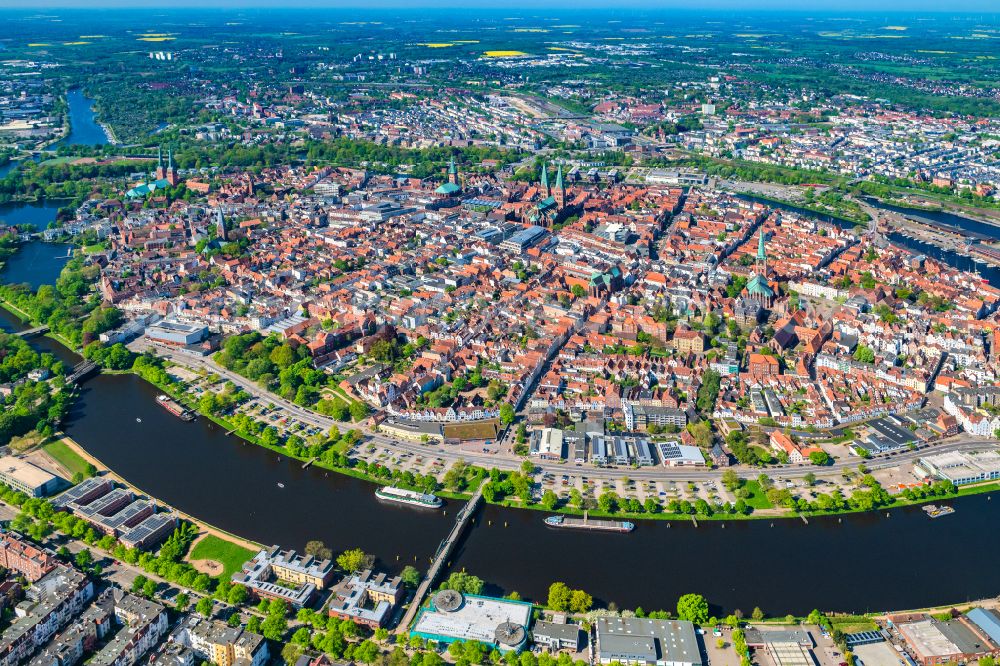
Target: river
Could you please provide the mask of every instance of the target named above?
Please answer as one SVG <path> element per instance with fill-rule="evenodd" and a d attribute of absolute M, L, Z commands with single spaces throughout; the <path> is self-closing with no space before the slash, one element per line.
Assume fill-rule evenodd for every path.
<path fill-rule="evenodd" d="M 0 273 L 0 278 L 3 282 L 16 284 L 27 283 L 36 291 L 40 286 L 54 284 L 62 269 L 69 259 L 73 246 L 65 243 L 48 243 L 37 240 L 22 244 L 14 254 L 8 258 Z"/>
<path fill-rule="evenodd" d="M 943 211 L 904 207 L 885 203 L 867 196 L 864 201 L 876 208 L 895 212 L 919 221 L 942 225 L 995 238 L 1000 238 L 1000 226 Z"/>
<path fill-rule="evenodd" d="M 1000 574 L 993 555 L 1000 546 L 1000 532 L 989 527 L 1000 517 L 1000 502 L 977 496 L 955 500 L 956 514 L 933 521 L 916 507 L 875 514 L 813 519 L 808 526 L 797 520 L 704 522 L 697 528 L 687 523 L 641 522 L 631 535 L 583 533 L 544 527 L 544 513 L 486 506 L 458 550 L 451 568 L 476 573 L 504 592 L 516 590 L 527 598 L 544 599 L 548 585 L 557 579 L 588 591 L 600 602 L 650 609 L 670 606 L 679 595 L 697 590 L 725 611 L 759 607 L 772 614 L 806 613 L 814 607 L 852 611 L 888 610 L 992 596 L 1000 589 Z M 133 375 L 104 375 L 88 381 L 66 427 L 66 433 L 131 483 L 181 510 L 228 531 L 262 542 L 300 548 L 310 539 L 321 539 L 335 551 L 358 546 L 378 556 L 383 567 L 396 572 L 408 562 L 424 566 L 445 534 L 460 503 L 448 502 L 445 514 L 384 504 L 373 497 L 374 485 L 315 467 L 303 470 L 300 462 L 229 436 L 204 418 L 188 424 L 155 405 L 156 389 Z"/>
<path fill-rule="evenodd" d="M 85 96 L 80 89 L 71 89 L 67 95 L 67 100 L 70 122 L 70 131 L 68 135 L 53 146 L 56 147 L 64 145 L 104 145 L 110 143 L 109 137 L 102 126 L 96 120 L 96 115 L 93 109 L 93 100 Z"/>

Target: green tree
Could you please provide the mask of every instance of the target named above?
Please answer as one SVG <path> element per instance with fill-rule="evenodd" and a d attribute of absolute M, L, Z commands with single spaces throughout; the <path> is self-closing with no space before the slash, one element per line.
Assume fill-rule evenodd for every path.
<path fill-rule="evenodd" d="M 809 454 L 809 459 L 812 464 L 819 466 L 825 466 L 829 464 L 830 460 L 829 454 L 824 451 L 814 451 Z"/>
<path fill-rule="evenodd" d="M 709 608 L 708 603 L 702 595 L 691 593 L 682 596 L 678 599 L 677 606 L 677 614 L 679 619 L 689 621 L 698 624 L 704 624 L 709 619 Z"/>
<path fill-rule="evenodd" d="M 411 565 L 407 565 L 401 572 L 401 577 L 402 581 L 407 587 L 416 588 L 419 584 L 422 578 L 420 571 Z"/>
<path fill-rule="evenodd" d="M 353 655 L 355 660 L 365 664 L 371 664 L 375 662 L 378 657 L 380 652 L 377 644 L 369 640 L 364 640 L 355 647 Z"/>
<path fill-rule="evenodd" d="M 444 589 L 450 589 L 469 594 L 481 594 L 485 585 L 484 581 L 478 577 L 463 571 L 452 572 L 441 587 Z"/>
<path fill-rule="evenodd" d="M 555 582 L 550 585 L 548 593 L 547 605 L 551 610 L 560 611 L 569 611 L 572 597 L 572 591 L 565 583 L 559 582 Z"/>
<path fill-rule="evenodd" d="M 570 602 L 570 610 L 575 613 L 585 613 L 590 610 L 593 603 L 593 600 L 591 595 L 582 590 L 574 590 L 571 595 Z"/>
<path fill-rule="evenodd" d="M 209 597 L 202 597 L 197 603 L 195 607 L 196 612 L 207 618 L 207 617 L 211 617 L 214 606 L 214 601 Z"/>
<path fill-rule="evenodd" d="M 351 417 L 356 422 L 361 421 L 367 418 L 370 412 L 369 406 L 365 403 L 360 401 L 355 401 L 351 403 L 349 410 Z"/>
<path fill-rule="evenodd" d="M 85 548 L 77 553 L 75 558 L 75 562 L 78 568 L 86 570 L 93 564 L 93 557 L 90 550 Z"/>
<path fill-rule="evenodd" d="M 336 560 L 338 566 L 344 573 L 351 573 L 371 568 L 374 563 L 374 558 L 360 549 L 350 549 L 339 555 Z"/>
<path fill-rule="evenodd" d="M 861 363 L 872 364 L 875 362 L 875 353 L 873 349 L 865 345 L 858 345 L 853 355 L 853 359 Z"/>
<path fill-rule="evenodd" d="M 226 601 L 231 605 L 238 606 L 246 602 L 248 598 L 248 591 L 246 587 L 237 583 L 231 587 L 227 595 Z"/>

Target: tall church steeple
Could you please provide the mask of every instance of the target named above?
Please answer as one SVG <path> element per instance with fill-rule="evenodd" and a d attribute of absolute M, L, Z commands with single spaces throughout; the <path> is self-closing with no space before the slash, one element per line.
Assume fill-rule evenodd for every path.
<path fill-rule="evenodd" d="M 223 241 L 228 240 L 227 232 L 223 213 L 221 208 L 216 208 L 216 237 Z"/>
<path fill-rule="evenodd" d="M 563 178 L 562 165 L 559 163 L 557 171 L 554 196 L 559 208 L 561 209 L 565 207 L 565 187 Z"/>
<path fill-rule="evenodd" d="M 158 145 L 157 154 L 157 167 L 155 172 L 157 180 L 161 180 L 165 179 L 167 175 L 167 171 L 164 164 L 162 157 L 162 148 Z"/>
<path fill-rule="evenodd" d="M 454 158 L 454 156 L 452 156 L 450 161 L 448 173 L 448 182 L 453 184 L 458 185 L 458 173 Z"/>
<path fill-rule="evenodd" d="M 765 230 L 761 228 L 758 242 L 758 246 L 756 260 L 758 269 L 761 275 L 766 275 L 767 265 L 767 260 L 765 244 Z"/>
<path fill-rule="evenodd" d="M 173 187 L 177 186 L 179 183 L 179 176 L 172 160 L 172 149 L 168 149 L 168 165 L 166 170 L 165 177 L 169 184 Z"/>
<path fill-rule="evenodd" d="M 543 162 L 542 167 L 540 178 L 540 186 L 543 191 L 545 197 L 551 196 L 551 189 L 549 184 L 548 179 L 547 163 Z"/>

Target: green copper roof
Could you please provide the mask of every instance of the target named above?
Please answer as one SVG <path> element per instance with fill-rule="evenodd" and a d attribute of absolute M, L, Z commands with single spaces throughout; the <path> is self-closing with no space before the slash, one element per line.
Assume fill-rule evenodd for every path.
<path fill-rule="evenodd" d="M 561 164 L 558 166 L 555 185 L 556 190 L 560 190 L 564 188 L 563 179 L 562 167 Z"/>
<path fill-rule="evenodd" d="M 549 186 L 548 179 L 547 164 L 543 162 L 540 178 L 540 183 L 541 187 L 547 190 Z"/>
<path fill-rule="evenodd" d="M 769 297 L 774 296 L 774 292 L 764 277 L 755 273 L 751 278 L 746 287 L 749 294 L 754 295 L 761 295 Z"/>
<path fill-rule="evenodd" d="M 448 182 L 443 184 L 436 188 L 435 193 L 440 194 L 444 194 L 448 195 L 457 193 L 462 189 L 456 184 Z"/>
<path fill-rule="evenodd" d="M 544 199 L 538 203 L 537 208 L 540 210 L 546 210 L 556 206 L 556 202 L 554 196 L 549 196 Z"/>
<path fill-rule="evenodd" d="M 131 198 L 144 197 L 154 192 L 158 189 L 164 189 L 169 187 L 169 182 L 165 179 L 159 179 L 154 181 L 139 185 L 127 191 L 126 196 Z"/>
<path fill-rule="evenodd" d="M 457 166 L 456 168 L 454 157 L 452 156 L 450 160 L 449 171 L 448 170 L 449 175 L 456 175 L 457 173 Z"/>
<path fill-rule="evenodd" d="M 757 260 L 762 261 L 766 260 L 765 241 L 765 232 L 761 228 L 759 237 L 757 255 Z"/>

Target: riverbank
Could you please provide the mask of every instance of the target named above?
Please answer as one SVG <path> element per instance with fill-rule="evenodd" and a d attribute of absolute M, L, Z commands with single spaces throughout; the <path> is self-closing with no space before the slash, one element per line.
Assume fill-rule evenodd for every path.
<path fill-rule="evenodd" d="M 119 475 L 64 433 L 60 433 L 56 435 L 60 442 L 87 462 L 93 465 L 99 470 L 103 470 L 109 477 L 137 494 L 148 497 L 162 508 L 167 508 L 185 520 L 195 525 L 200 531 L 255 552 L 264 547 L 263 545 L 228 532 L 207 523 L 202 520 L 168 505 L 164 502 L 141 489 Z"/>
<path fill-rule="evenodd" d="M 21 310 L 5 299 L 0 298 L 0 307 L 19 318 L 23 325 L 40 325 L 40 323 L 33 321 L 30 315 Z M 49 331 L 43 335 L 57 342 L 65 347 L 73 353 L 80 354 L 81 352 L 72 342 L 55 332 Z"/>
<path fill-rule="evenodd" d="M 299 462 L 347 476 L 380 486 L 393 485 L 393 480 L 370 475 L 353 468 L 342 467 L 330 464 L 317 458 L 292 455 L 285 447 L 266 444 L 252 435 L 238 432 L 233 424 L 219 415 L 201 413 L 196 403 L 185 391 L 179 390 L 176 385 L 169 385 L 152 381 L 131 370 L 123 371 L 104 371 L 110 374 L 133 374 L 165 393 L 195 414 L 223 428 L 227 435 L 233 435 L 250 443 Z M 466 501 L 471 497 L 471 493 L 465 493 L 437 490 L 434 494 L 445 499 L 460 501 Z M 421 488 L 398 484 L 399 486 L 423 493 Z"/>
<path fill-rule="evenodd" d="M 807 523 L 810 518 L 832 517 L 856 514 L 874 513 L 944 501 L 965 495 L 989 493 L 1000 489 L 1000 484 L 988 482 L 983 484 L 962 487 L 955 495 L 933 496 L 910 501 L 899 496 L 892 504 L 869 509 L 847 507 L 832 511 L 802 511 L 781 507 L 774 507 L 764 500 L 769 506 L 754 505 L 758 502 L 747 500 L 752 510 L 748 513 L 673 513 L 665 510 L 655 513 L 635 513 L 623 511 L 606 512 L 594 507 L 586 510 L 587 514 L 595 518 L 636 521 L 660 521 L 697 524 L 701 521 L 732 522 L 736 521 L 799 520 Z M 315 458 L 293 455 L 284 446 L 268 444 L 249 434 L 237 433 L 234 425 L 222 416 L 200 413 L 192 397 L 175 385 L 151 383 L 194 412 L 224 428 L 227 434 L 235 434 L 242 439 L 287 458 L 380 486 L 394 484 L 394 479 L 374 476 L 350 467 L 340 467 Z M 498 499 L 486 503 L 498 507 L 580 516 L 584 514 L 584 508 L 570 506 L 564 502 L 552 508 L 547 508 L 537 501 L 529 504 L 508 499 Z M 434 493 L 442 498 L 462 501 L 468 500 L 476 487 L 470 487 L 466 493 L 440 489 Z M 402 487 L 423 492 L 422 488 L 397 483 Z M 756 495 L 763 496 L 759 487 Z"/>
<path fill-rule="evenodd" d="M 824 208 L 804 202 L 799 202 L 788 200 L 784 200 L 776 197 L 750 192 L 738 192 L 739 195 L 766 202 L 803 210 L 818 215 L 824 215 L 842 222 L 854 225 L 866 225 L 870 220 L 870 216 L 866 219 L 856 218 L 849 217 L 843 213 Z"/>

